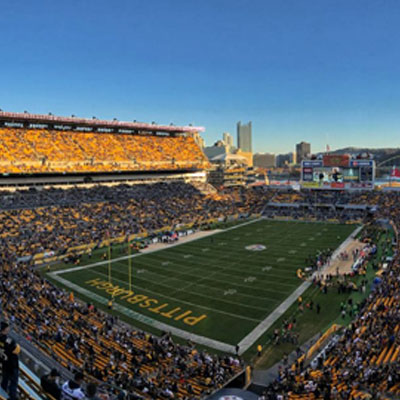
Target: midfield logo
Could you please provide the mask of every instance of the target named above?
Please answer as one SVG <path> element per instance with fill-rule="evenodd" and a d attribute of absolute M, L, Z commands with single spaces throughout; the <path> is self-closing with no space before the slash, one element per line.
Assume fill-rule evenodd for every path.
<path fill-rule="evenodd" d="M 250 245 L 245 247 L 246 250 L 253 251 L 262 251 L 266 249 L 266 246 L 259 244 L 253 244 L 255 245 Z"/>

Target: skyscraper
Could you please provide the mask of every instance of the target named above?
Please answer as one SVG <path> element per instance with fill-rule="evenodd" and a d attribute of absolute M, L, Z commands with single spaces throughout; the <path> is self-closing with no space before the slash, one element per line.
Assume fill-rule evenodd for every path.
<path fill-rule="evenodd" d="M 306 156 L 311 154 L 311 144 L 306 142 L 303 142 L 303 141 L 297 144 L 296 145 L 296 160 L 298 164 L 301 164 L 301 161 L 306 158 Z"/>
<path fill-rule="evenodd" d="M 229 134 L 231 133 L 225 132 L 223 134 L 223 139 L 224 143 L 228 146 L 230 150 L 233 148 L 233 139 L 232 135 Z"/>
<path fill-rule="evenodd" d="M 248 152 L 251 153 L 252 151 L 252 121 L 248 122 L 248 124 L 244 124 L 242 125 L 240 121 L 237 124 L 237 147 L 244 152 Z"/>

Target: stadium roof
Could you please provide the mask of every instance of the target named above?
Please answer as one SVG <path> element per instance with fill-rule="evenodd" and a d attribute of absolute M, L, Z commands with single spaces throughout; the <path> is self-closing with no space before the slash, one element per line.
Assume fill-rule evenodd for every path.
<path fill-rule="evenodd" d="M 152 124 L 149 123 L 108 120 L 91 119 L 75 117 L 65 117 L 50 115 L 23 113 L 17 113 L 0 111 L 0 121 L 19 123 L 53 124 L 60 124 L 76 126 L 82 126 L 98 128 L 123 129 L 127 129 L 143 131 L 176 133 L 195 132 L 202 132 L 206 129 L 204 127 L 164 125 Z"/>
<path fill-rule="evenodd" d="M 219 154 L 211 158 L 211 161 L 235 161 L 233 160 L 240 161 L 246 161 L 246 158 L 237 154 L 225 153 L 221 153 L 223 154 Z"/>

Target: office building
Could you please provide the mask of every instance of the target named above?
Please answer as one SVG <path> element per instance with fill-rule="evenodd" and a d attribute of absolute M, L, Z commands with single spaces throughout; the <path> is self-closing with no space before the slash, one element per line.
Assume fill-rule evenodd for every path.
<path fill-rule="evenodd" d="M 225 132 L 223 134 L 223 140 L 225 144 L 230 150 L 231 151 L 233 150 L 234 144 L 232 135 L 229 134 L 231 133 Z"/>
<path fill-rule="evenodd" d="M 251 153 L 252 151 L 252 125 L 251 121 L 247 124 L 242 125 L 240 121 L 237 124 L 237 146 L 241 151 Z"/>
<path fill-rule="evenodd" d="M 306 142 L 303 142 L 303 141 L 297 144 L 296 145 L 296 162 L 301 165 L 301 161 L 308 157 L 311 153 L 311 144 Z"/>

